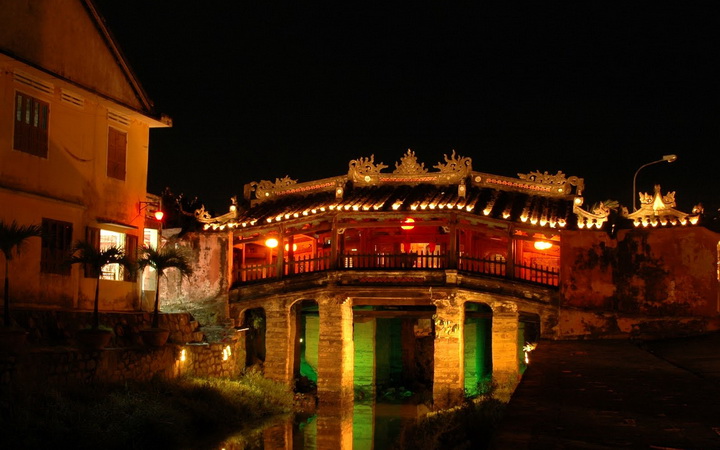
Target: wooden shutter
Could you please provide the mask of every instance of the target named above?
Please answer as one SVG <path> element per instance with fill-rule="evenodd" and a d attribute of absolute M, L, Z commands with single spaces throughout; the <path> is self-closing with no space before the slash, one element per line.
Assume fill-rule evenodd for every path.
<path fill-rule="evenodd" d="M 14 149 L 28 153 L 40 157 L 47 158 L 48 146 L 49 104 L 21 93 L 17 91 L 16 95 L 14 129 L 14 140 L 13 145 Z"/>
<path fill-rule="evenodd" d="M 107 176 L 121 180 L 125 180 L 126 176 L 126 160 L 127 134 L 111 127 L 110 126 L 108 134 L 107 171 Z"/>

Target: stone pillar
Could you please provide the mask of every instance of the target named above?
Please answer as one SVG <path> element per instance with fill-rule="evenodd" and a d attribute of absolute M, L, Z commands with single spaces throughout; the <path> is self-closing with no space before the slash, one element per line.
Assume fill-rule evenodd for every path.
<path fill-rule="evenodd" d="M 362 391 L 370 399 L 374 398 L 376 385 L 376 335 L 377 323 L 376 319 L 367 319 L 363 321 L 359 321 L 354 324 L 354 387 Z"/>
<path fill-rule="evenodd" d="M 266 377 L 285 384 L 291 386 L 293 381 L 292 364 L 294 360 L 294 348 L 292 340 L 295 336 L 295 319 L 291 317 L 290 308 L 286 307 L 285 302 L 275 299 L 266 302 L 265 312 L 266 316 L 266 329 L 265 334 L 266 356 L 264 364 L 264 373 Z"/>
<path fill-rule="evenodd" d="M 352 301 L 342 296 L 324 296 L 318 300 L 319 309 L 320 325 L 318 357 L 318 397 L 321 405 L 345 406 L 352 404 L 354 395 L 353 384 L 354 349 L 353 340 L 353 322 Z"/>
<path fill-rule="evenodd" d="M 508 401 L 520 378 L 518 351 L 518 329 L 519 317 L 516 303 L 504 301 L 492 304 L 493 313 L 492 326 L 492 345 L 493 379 L 496 386 L 495 396 L 504 401 Z"/>
<path fill-rule="evenodd" d="M 464 340 L 463 336 L 464 306 L 463 302 L 453 298 L 434 300 L 437 312 L 434 316 L 435 330 L 434 353 L 433 404 L 433 409 L 437 410 L 459 405 L 464 399 Z"/>

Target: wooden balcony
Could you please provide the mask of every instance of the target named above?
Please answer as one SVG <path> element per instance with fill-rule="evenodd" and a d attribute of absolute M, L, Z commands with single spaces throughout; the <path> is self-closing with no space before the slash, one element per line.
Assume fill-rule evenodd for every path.
<path fill-rule="evenodd" d="M 407 271 L 456 269 L 462 273 L 494 277 L 503 279 L 520 281 L 544 286 L 559 287 L 559 267 L 530 264 L 510 264 L 503 258 L 483 259 L 460 255 L 456 258 L 450 258 L 450 255 L 438 253 L 362 254 L 353 252 L 339 255 L 337 261 L 332 260 L 330 253 L 323 254 L 316 257 L 298 257 L 291 260 L 285 259 L 282 264 L 242 265 L 236 269 L 236 283 L 245 284 L 289 278 L 311 273 L 333 270 L 349 271 L 356 270 L 407 270 Z"/>

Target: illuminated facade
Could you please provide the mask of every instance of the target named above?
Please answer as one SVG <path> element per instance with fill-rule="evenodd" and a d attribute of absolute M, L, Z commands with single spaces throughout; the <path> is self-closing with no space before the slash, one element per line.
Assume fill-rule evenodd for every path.
<path fill-rule="evenodd" d="M 151 128 L 170 127 L 170 119 L 154 115 L 153 107 L 91 1 L 44 0 L 32 3 L 0 0 L 0 33 L 0 218 L 6 222 L 41 225 L 45 234 L 42 239 L 30 239 L 21 259 L 12 262 L 12 297 L 15 307 L 91 309 L 94 292 L 94 280 L 85 278 L 81 266 L 70 267 L 66 263 L 72 243 L 85 238 L 101 246 L 118 245 L 133 253 L 158 224 L 147 221 L 140 202 L 158 201 L 146 194 L 149 133 Z M 141 286 L 118 268 L 107 266 L 103 272 L 101 310 L 137 310 L 140 306 Z"/>

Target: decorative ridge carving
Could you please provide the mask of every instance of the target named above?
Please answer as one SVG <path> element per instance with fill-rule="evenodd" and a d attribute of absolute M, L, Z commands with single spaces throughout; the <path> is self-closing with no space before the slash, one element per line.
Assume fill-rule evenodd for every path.
<path fill-rule="evenodd" d="M 262 180 L 258 183 L 256 183 L 254 191 L 257 199 L 266 199 L 274 195 L 278 191 L 284 190 L 291 186 L 297 184 L 297 180 L 292 180 L 289 176 L 285 176 L 283 179 L 277 178 L 274 183 L 267 180 Z"/>
<path fill-rule="evenodd" d="M 349 166 L 348 178 L 355 183 L 361 184 L 374 184 L 377 182 L 377 178 L 381 170 L 388 167 L 388 166 L 382 163 L 375 164 L 374 159 L 374 154 L 369 157 L 371 158 L 362 157 L 350 161 Z"/>
<path fill-rule="evenodd" d="M 640 203 L 640 208 L 636 211 L 629 214 L 625 211 L 624 214 L 626 218 L 632 220 L 635 227 L 643 226 L 644 227 L 651 226 L 655 227 L 659 225 L 685 225 L 689 223 L 693 225 L 697 223 L 703 211 L 702 205 L 696 205 L 693 209 L 691 215 L 674 209 L 676 204 L 674 191 L 670 192 L 663 196 L 661 192 L 661 185 L 654 185 L 654 194 L 643 193 L 639 193 Z"/>
<path fill-rule="evenodd" d="M 395 165 L 396 169 L 392 172 L 395 174 L 403 174 L 407 175 L 420 174 L 427 173 L 429 170 L 424 167 L 424 163 L 418 163 L 415 154 L 415 152 L 410 149 L 408 149 L 405 155 L 401 157 L 400 163 L 396 162 Z"/>
<path fill-rule="evenodd" d="M 459 183 L 472 172 L 472 162 L 471 158 L 457 155 L 454 149 L 451 156 L 444 155 L 445 163 L 439 163 L 433 167 L 438 169 L 438 172 L 429 172 L 423 163 L 419 163 L 414 151 L 408 149 L 399 162 L 395 162 L 395 170 L 391 173 L 381 173 L 382 169 L 387 168 L 383 163 L 375 164 L 373 155 L 369 158 L 360 158 L 350 162 L 348 176 L 349 180 L 358 185 L 362 186 L 375 185 L 382 182 L 415 184 L 422 183 L 438 184 L 449 183 Z"/>
<path fill-rule="evenodd" d="M 611 212 L 610 207 L 603 202 L 601 202 L 590 212 L 589 212 L 579 207 L 584 203 L 582 197 L 576 197 L 573 206 L 573 213 L 575 213 L 577 217 L 577 224 L 580 229 L 586 228 L 590 229 L 594 227 L 600 229 L 608 219 Z"/>
<path fill-rule="evenodd" d="M 558 192 L 570 193 L 570 186 L 576 186 L 576 194 L 581 195 L 584 188 L 584 179 L 574 176 L 567 178 L 565 174 L 561 171 L 554 175 L 550 174 L 546 171 L 542 173 L 535 171 L 527 174 L 518 173 L 518 178 L 524 180 L 531 181 L 540 184 L 552 186 L 557 188 Z"/>
<path fill-rule="evenodd" d="M 438 169 L 440 173 L 447 174 L 454 174 L 461 173 L 463 177 L 469 175 L 472 170 L 472 162 L 471 158 L 457 155 L 455 150 L 453 149 L 450 159 L 445 153 L 443 156 L 446 164 L 439 163 L 433 167 Z"/>
<path fill-rule="evenodd" d="M 212 224 L 223 225 L 238 218 L 239 215 L 238 210 L 237 196 L 233 196 L 231 199 L 231 204 L 228 213 L 213 218 L 205 209 L 204 205 L 201 205 L 201 208 L 195 211 L 194 215 L 197 221 L 206 224 Z"/>

